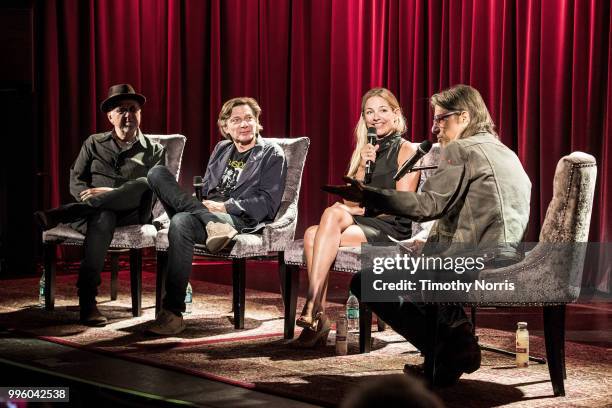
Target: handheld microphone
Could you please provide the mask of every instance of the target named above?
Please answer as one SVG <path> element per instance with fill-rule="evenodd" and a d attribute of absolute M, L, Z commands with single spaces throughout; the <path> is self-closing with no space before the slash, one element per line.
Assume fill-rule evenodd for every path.
<path fill-rule="evenodd" d="M 194 176 L 193 179 L 193 185 L 196 197 L 201 203 L 203 196 L 203 180 L 201 176 Z"/>
<path fill-rule="evenodd" d="M 370 160 L 366 160 L 365 170 L 364 183 L 368 185 L 371 181 L 374 168 L 374 162 Z M 376 146 L 377 142 L 377 136 L 375 127 L 369 127 L 367 130 L 367 140 L 370 145 Z"/>
<path fill-rule="evenodd" d="M 418 147 L 416 152 L 407 160 L 401 166 L 393 178 L 395 181 L 399 181 L 406 173 L 411 171 L 412 169 L 421 158 L 431 150 L 432 146 L 432 142 L 428 140 L 424 140 Z"/>

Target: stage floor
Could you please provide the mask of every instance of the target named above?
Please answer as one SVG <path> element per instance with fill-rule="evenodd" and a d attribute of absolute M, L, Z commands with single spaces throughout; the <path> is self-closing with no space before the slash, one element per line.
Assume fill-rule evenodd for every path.
<path fill-rule="evenodd" d="M 80 406 L 79 401 L 109 401 L 115 406 L 162 406 L 174 401 L 180 404 L 217 407 L 249 406 L 334 406 L 361 380 L 400 372 L 405 362 L 417 363 L 420 357 L 414 348 L 391 330 L 374 334 L 373 352 L 368 355 L 358 355 L 356 338 L 352 342 L 348 357 L 335 357 L 332 332 L 327 347 L 317 350 L 295 352 L 282 337 L 282 301 L 274 291 L 278 284 L 275 262 L 254 262 L 247 275 L 247 306 L 245 330 L 234 331 L 231 321 L 231 287 L 220 283 L 230 276 L 230 266 L 216 263 L 200 263 L 194 266 L 194 314 L 187 316 L 188 329 L 181 336 L 160 340 L 147 338 L 141 333 L 153 316 L 154 275 L 147 264 L 143 276 L 143 317 L 130 318 L 129 275 L 125 269 L 120 272 L 120 295 L 117 301 L 108 301 L 108 273 L 104 273 L 99 308 L 110 317 L 110 324 L 104 329 L 85 328 L 76 323 L 78 312 L 72 267 L 58 276 L 57 309 L 50 313 L 36 307 L 38 278 L 3 280 L 0 286 L 0 371 L 10 373 L 11 385 L 68 384 L 74 392 L 74 406 Z M 567 398 L 553 398 L 546 365 L 532 365 L 526 370 L 515 369 L 512 359 L 487 352 L 483 352 L 483 367 L 475 373 L 463 376 L 459 384 L 436 392 L 448 406 L 506 406 L 510 407 L 609 406 L 612 402 L 612 360 L 609 356 L 612 343 L 612 306 L 606 303 L 568 305 L 566 338 L 568 363 Z M 543 355 L 541 312 L 537 307 L 516 309 L 479 309 L 477 317 L 478 334 L 483 343 L 512 348 L 516 321 L 528 321 L 533 354 Z M 341 314 L 350 275 L 334 273 L 330 285 L 331 315 Z"/>

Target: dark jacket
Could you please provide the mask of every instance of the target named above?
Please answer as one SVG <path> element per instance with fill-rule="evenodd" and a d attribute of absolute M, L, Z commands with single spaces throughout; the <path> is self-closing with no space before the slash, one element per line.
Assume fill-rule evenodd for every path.
<path fill-rule="evenodd" d="M 114 188 L 119 187 L 129 180 L 133 180 L 142 177 L 146 177 L 149 170 L 156 165 L 165 163 L 165 151 L 162 145 L 152 141 L 139 131 L 138 141 L 127 150 L 122 151 L 112 137 L 112 132 L 93 134 L 85 140 L 77 157 L 70 170 L 70 193 L 80 203 L 80 192 L 93 187 L 109 187 Z"/>
<path fill-rule="evenodd" d="M 513 257 L 517 255 L 515 249 L 523 238 L 529 218 L 531 183 L 517 156 L 494 136 L 487 133 L 480 133 L 468 138 L 455 140 L 447 145 L 442 151 L 439 167 L 435 173 L 427 179 L 420 193 L 400 192 L 393 190 L 375 190 L 365 187 L 364 198 L 368 206 L 372 205 L 382 211 L 395 214 L 400 214 L 419 222 L 436 219 L 428 238 L 428 243 L 463 243 L 485 247 L 497 246 L 499 257 Z"/>
<path fill-rule="evenodd" d="M 239 178 L 235 187 L 231 192 L 229 200 L 224 202 L 227 211 L 230 215 L 245 217 L 258 223 L 273 221 L 279 208 L 284 190 L 287 168 L 284 152 L 281 147 L 274 143 L 267 142 L 263 137 L 258 136 L 256 143 Z M 219 183 L 233 149 L 234 143 L 229 140 L 223 140 L 216 145 L 211 155 L 203 181 L 203 193 L 206 197 Z"/>

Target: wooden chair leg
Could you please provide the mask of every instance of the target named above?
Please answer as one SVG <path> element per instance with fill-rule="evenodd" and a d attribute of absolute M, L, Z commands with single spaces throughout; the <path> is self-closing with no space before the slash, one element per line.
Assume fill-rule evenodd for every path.
<path fill-rule="evenodd" d="M 477 307 L 475 306 L 471 306 L 470 310 L 471 314 L 472 332 L 473 335 L 476 336 L 476 315 Z"/>
<path fill-rule="evenodd" d="M 299 267 L 297 266 L 284 264 L 284 252 L 279 252 L 278 257 L 278 269 L 281 286 L 281 290 L 284 307 L 284 339 L 293 339 L 294 335 L 297 300 L 299 284 Z"/>
<path fill-rule="evenodd" d="M 118 285 L 119 253 L 117 252 L 110 252 L 111 262 L 111 272 L 110 293 L 111 291 L 110 299 L 113 301 L 117 299 Z"/>
<path fill-rule="evenodd" d="M 433 386 L 436 373 L 436 353 L 438 338 L 438 305 L 433 304 L 425 306 L 426 314 L 426 331 L 429 342 L 428 347 L 424 350 L 422 350 L 425 356 L 424 363 L 425 377 L 430 386 Z"/>
<path fill-rule="evenodd" d="M 360 302 L 359 307 L 359 347 L 360 353 L 369 353 L 371 350 L 371 336 L 372 314 L 371 310 L 367 306 L 364 302 Z"/>
<path fill-rule="evenodd" d="M 376 315 L 377 322 L 377 326 L 378 332 L 382 332 L 386 330 L 386 324 L 380 317 Z"/>
<path fill-rule="evenodd" d="M 56 251 L 57 245 L 53 243 L 44 243 L 43 249 L 44 257 L 44 263 L 45 285 L 44 293 L 45 299 L 45 309 L 49 311 L 54 310 L 56 275 Z"/>
<path fill-rule="evenodd" d="M 237 329 L 244 329 L 245 304 L 245 294 L 246 290 L 245 286 L 246 282 L 246 258 L 240 258 L 238 259 L 233 259 L 232 265 L 233 273 L 233 301 L 234 323 L 234 327 Z"/>
<path fill-rule="evenodd" d="M 166 251 L 161 251 L 157 250 L 156 253 L 156 262 L 157 266 L 156 281 L 156 290 L 155 313 L 156 318 L 161 310 L 163 301 L 163 297 L 165 296 L 165 285 L 167 273 L 168 263 L 168 256 Z"/>
<path fill-rule="evenodd" d="M 556 306 L 546 306 L 543 308 L 544 326 L 544 332 L 548 366 L 554 393 L 555 396 L 565 396 L 564 384 L 565 358 L 564 352 L 565 340 L 565 305 L 558 305 Z"/>
<path fill-rule="evenodd" d="M 130 249 L 130 276 L 131 286 L 132 308 L 132 314 L 136 317 L 142 315 L 142 308 L 141 304 L 142 298 L 142 249 Z"/>

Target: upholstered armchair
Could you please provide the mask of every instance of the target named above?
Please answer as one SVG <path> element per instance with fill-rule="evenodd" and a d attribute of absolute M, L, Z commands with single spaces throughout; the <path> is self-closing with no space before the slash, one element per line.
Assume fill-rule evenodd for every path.
<path fill-rule="evenodd" d="M 132 306 L 132 316 L 139 316 L 141 312 L 142 256 L 142 248 L 155 247 L 155 239 L 157 231 L 153 224 L 146 225 L 131 225 L 116 228 L 109 250 L 111 258 L 111 300 L 115 300 L 117 296 L 118 264 L 118 257 L 121 252 L 129 251 Z M 64 224 L 43 232 L 42 236 L 44 248 L 45 280 L 45 308 L 53 311 L 55 300 L 56 250 L 57 245 L 63 245 L 82 246 L 85 239 L 84 235 Z M 166 165 L 178 180 L 184 146 L 186 141 L 186 137 L 178 134 L 172 135 L 145 135 L 152 140 L 160 143 L 166 148 Z M 161 203 L 157 202 L 153 209 L 153 218 L 159 217 L 164 211 Z"/>
<path fill-rule="evenodd" d="M 289 271 L 286 275 L 297 282 L 289 282 L 288 285 L 299 286 L 299 267 L 306 267 L 304 255 L 304 247 L 303 240 L 297 240 L 288 244 L 284 254 L 284 259 L 286 266 Z M 361 247 L 341 247 L 331 268 L 334 271 L 340 271 L 352 273 L 358 273 L 361 269 Z M 360 352 L 369 352 L 371 347 L 371 332 L 372 314 L 365 304 L 360 303 Z M 418 164 L 418 166 L 438 166 L 440 155 L 440 145 L 435 143 L 429 153 L 424 156 Z M 428 226 L 413 221 L 412 227 L 413 233 L 412 240 L 416 236 L 425 240 L 427 238 Z M 285 336 L 292 339 L 294 335 L 295 313 L 295 301 L 291 314 L 294 319 L 285 322 Z M 421 171 L 418 189 L 420 189 L 428 177 L 435 172 L 434 168 Z M 378 324 L 379 330 L 384 330 L 384 323 L 378 318 Z M 419 145 L 414 143 L 415 149 Z M 425 229 L 424 234 L 421 232 Z"/>
<path fill-rule="evenodd" d="M 293 240 L 297 224 L 298 208 L 298 201 L 303 170 L 310 142 L 309 138 L 305 137 L 280 139 L 270 138 L 265 140 L 277 143 L 284 150 L 288 168 L 285 187 L 280 207 L 275 219 L 272 223 L 266 225 L 261 233 L 249 234 L 245 233 L 239 234 L 234 238 L 233 246 L 216 254 L 209 253 L 204 245 L 196 244 L 194 248 L 194 255 L 227 259 L 231 261 L 233 266 L 233 307 L 235 328 L 240 329 L 244 327 L 246 263 L 247 259 L 267 259 L 278 255 L 279 263 L 279 272 L 285 307 L 285 317 L 287 321 L 292 301 L 294 310 L 297 297 L 297 286 L 286 285 L 293 281 L 286 278 L 286 269 L 283 262 L 283 252 L 287 244 Z M 168 229 L 162 229 L 157 234 L 156 243 L 158 272 L 157 276 L 156 297 L 156 314 L 161 308 L 161 303 L 164 292 L 165 279 L 167 270 Z"/>
<path fill-rule="evenodd" d="M 543 312 L 544 332 L 547 362 L 555 397 L 565 395 L 564 381 L 566 377 L 565 362 L 565 314 L 566 304 L 575 302 L 579 295 L 589 230 L 597 172 L 595 157 L 582 152 L 574 152 L 560 159 L 556 168 L 553 183 L 553 196 L 547 210 L 539 236 L 539 242 L 525 257 L 521 262 L 506 267 L 482 270 L 477 278 L 492 283 L 502 283 L 507 280 L 520 283 L 520 290 L 509 291 L 484 291 L 472 292 L 472 298 L 462 306 L 484 306 L 513 307 L 540 306 Z M 434 379 L 435 361 L 429 360 L 426 369 L 430 379 Z M 436 306 L 428 307 L 428 313 L 437 313 Z"/>

